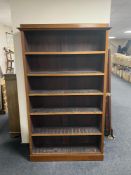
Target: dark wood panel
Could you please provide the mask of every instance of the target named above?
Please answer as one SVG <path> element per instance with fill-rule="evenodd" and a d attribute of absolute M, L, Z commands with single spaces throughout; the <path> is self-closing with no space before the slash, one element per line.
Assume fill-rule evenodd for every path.
<path fill-rule="evenodd" d="M 39 72 L 46 71 L 53 71 L 70 70 L 68 71 L 72 70 L 76 71 L 89 69 L 90 70 L 99 71 L 103 72 L 104 68 L 104 55 L 91 55 L 93 56 L 87 55 L 34 55 L 32 56 L 27 56 L 27 61 L 29 69 L 29 72 L 36 72 L 41 71 Z"/>
<path fill-rule="evenodd" d="M 53 147 L 51 146 L 55 147 L 60 146 L 60 147 L 67 146 L 97 146 L 99 149 L 99 145 L 101 138 L 101 136 L 55 136 L 57 137 L 51 136 L 44 137 L 38 136 L 40 137 L 35 136 L 37 137 L 32 137 L 33 143 L 33 147 L 43 148 L 48 146 L 49 147 Z M 65 139 L 68 139 L 68 142 L 65 142 Z"/>
<path fill-rule="evenodd" d="M 73 126 L 72 127 L 78 126 L 83 127 L 95 127 L 95 126 L 99 128 L 100 128 L 101 119 L 101 115 L 63 115 L 59 116 L 55 115 L 53 117 L 51 116 L 31 116 L 31 119 L 32 127 L 66 127 L 71 126 L 69 127 Z"/>
<path fill-rule="evenodd" d="M 69 30 L 58 30 L 60 31 L 54 30 L 47 30 L 43 31 L 26 31 L 25 33 L 26 43 L 27 43 L 26 47 L 26 51 L 42 51 L 44 50 L 45 52 L 52 51 L 50 52 L 59 51 L 104 51 L 105 49 L 105 31 L 96 31 L 88 30 L 90 31 L 82 30 L 73 30 L 75 31 Z"/>
<path fill-rule="evenodd" d="M 86 96 L 57 96 L 59 97 L 55 96 L 48 96 L 50 97 L 44 96 L 45 97 L 41 96 L 37 96 L 33 97 L 30 97 L 30 102 L 31 108 L 35 109 L 36 108 L 58 108 L 75 107 L 73 108 L 82 107 L 92 107 L 101 108 L 102 102 L 102 97 L 100 96 L 90 96 L 92 97 Z"/>
<path fill-rule="evenodd" d="M 98 77 L 94 76 L 92 77 L 49 77 L 28 77 L 30 89 L 33 90 L 68 90 L 72 89 L 76 90 L 81 89 L 97 89 L 103 91 L 103 77 Z"/>

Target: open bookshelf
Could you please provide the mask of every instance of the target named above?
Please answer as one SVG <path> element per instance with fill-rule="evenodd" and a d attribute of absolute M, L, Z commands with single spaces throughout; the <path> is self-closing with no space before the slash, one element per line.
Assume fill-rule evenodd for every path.
<path fill-rule="evenodd" d="M 24 69 L 26 93 L 29 130 L 30 158 L 33 161 L 44 161 L 67 160 L 103 160 L 104 154 L 104 132 L 105 110 L 107 72 L 108 46 L 108 30 L 109 28 L 107 24 L 44 24 L 22 24 L 20 27 L 22 43 Z"/>

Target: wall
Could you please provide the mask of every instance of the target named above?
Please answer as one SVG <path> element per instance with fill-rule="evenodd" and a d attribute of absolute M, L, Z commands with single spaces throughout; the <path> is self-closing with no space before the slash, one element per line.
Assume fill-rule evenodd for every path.
<path fill-rule="evenodd" d="M 3 48 L 5 47 L 9 47 L 8 46 L 9 43 L 7 42 L 6 33 L 7 32 L 11 33 L 9 32 L 11 32 L 11 27 L 6 26 L 4 25 L 0 25 L 0 65 L 3 73 L 6 73 L 6 59 Z"/>
<path fill-rule="evenodd" d="M 110 21 L 110 12 L 111 0 L 65 0 L 31 0 L 24 0 L 20 1 L 16 0 L 10 0 L 12 18 L 13 30 L 15 33 L 14 39 L 16 56 L 16 70 L 17 76 L 18 90 L 18 94 L 20 110 L 20 118 L 21 126 L 22 138 L 22 142 L 24 143 L 28 142 L 28 129 L 26 111 L 25 86 L 24 88 L 23 66 L 22 63 L 21 47 L 20 40 L 20 35 L 17 29 L 16 29 L 20 24 L 33 23 L 42 23 L 40 24 L 47 23 L 109 23 Z"/>

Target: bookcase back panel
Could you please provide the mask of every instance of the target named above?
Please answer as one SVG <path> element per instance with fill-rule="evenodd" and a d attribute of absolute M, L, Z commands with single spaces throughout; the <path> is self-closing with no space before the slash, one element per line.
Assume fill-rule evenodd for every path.
<path fill-rule="evenodd" d="M 68 77 L 28 77 L 29 82 L 29 86 L 30 90 L 58 90 L 76 89 L 94 89 L 103 90 L 103 77 L 94 76 L 76 77 L 70 77 L 66 76 Z"/>
<path fill-rule="evenodd" d="M 59 147 L 66 146 L 88 146 L 92 145 L 90 146 L 95 146 L 99 147 L 100 140 L 100 136 L 69 136 L 61 137 L 63 136 L 53 137 L 49 136 L 51 137 L 46 136 L 48 137 L 33 137 L 33 141 L 34 147 L 50 147 L 61 146 Z"/>
<path fill-rule="evenodd" d="M 51 96 L 47 97 L 30 97 L 30 100 L 31 108 L 55 108 L 72 107 L 92 107 L 101 108 L 102 101 L 102 97 L 100 96 L 89 96 L 91 97 L 87 96 Z"/>
<path fill-rule="evenodd" d="M 99 51 L 105 50 L 105 31 L 103 30 L 45 30 L 41 31 L 27 31 L 25 32 L 26 46 L 26 51 L 69 51 L 94 51 L 101 50 Z"/>
<path fill-rule="evenodd" d="M 31 119 L 33 128 L 46 127 L 62 127 L 71 126 L 69 127 L 74 126 L 78 126 L 89 127 L 87 126 L 94 127 L 92 126 L 100 128 L 101 117 L 97 115 L 74 115 L 76 116 L 72 115 L 64 115 L 62 116 L 46 116 L 42 117 L 44 116 L 40 116 L 32 117 Z"/>
<path fill-rule="evenodd" d="M 27 57 L 27 61 L 29 69 L 29 72 L 48 71 L 71 70 L 89 70 L 102 71 L 103 73 L 104 67 L 104 55 L 100 54 L 102 55 L 35 55 L 29 56 Z"/>

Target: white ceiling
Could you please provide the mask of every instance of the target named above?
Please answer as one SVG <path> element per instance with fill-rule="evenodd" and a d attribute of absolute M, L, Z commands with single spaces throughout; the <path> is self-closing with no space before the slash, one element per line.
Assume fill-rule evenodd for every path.
<path fill-rule="evenodd" d="M 124 31 L 129 30 L 131 30 L 131 0 L 112 0 L 111 17 L 111 22 L 110 26 L 112 27 L 110 34 L 110 36 L 115 36 L 117 38 L 131 38 L 131 34 L 124 34 Z M 6 25 L 11 26 L 11 16 L 9 4 L 9 0 L 0 0 L 0 24 L 2 24 Z"/>
<path fill-rule="evenodd" d="M 11 15 L 10 11 L 9 0 L 0 0 L 0 24 L 11 26 Z"/>
<path fill-rule="evenodd" d="M 115 36 L 117 38 L 127 38 L 131 39 L 131 34 L 125 34 L 124 31 L 131 30 L 131 0 L 112 0 L 111 17 L 111 24 L 110 24 L 112 28 L 110 34 L 110 36 Z"/>

